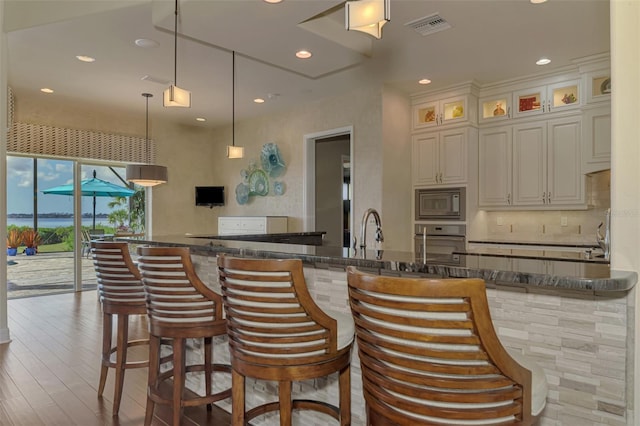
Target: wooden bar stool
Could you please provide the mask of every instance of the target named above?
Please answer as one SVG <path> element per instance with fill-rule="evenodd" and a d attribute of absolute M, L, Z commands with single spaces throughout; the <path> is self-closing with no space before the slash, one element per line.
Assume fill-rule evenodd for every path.
<path fill-rule="evenodd" d="M 172 425 L 179 426 L 183 407 L 188 406 L 206 405 L 209 410 L 212 403 L 231 396 L 231 388 L 212 395 L 212 375 L 214 371 L 231 373 L 230 365 L 213 364 L 212 337 L 225 335 L 226 327 L 221 296 L 212 291 L 197 276 L 187 248 L 147 247 L 138 247 L 138 264 L 145 293 L 150 324 L 150 336 L 148 393 L 144 425 L 150 425 L 156 403 L 171 405 L 173 412 Z M 192 397 L 185 396 L 185 378 L 186 372 L 205 372 L 205 394 Z M 197 339 L 204 338 L 204 364 L 186 365 L 186 339 Z M 160 343 L 163 338 L 171 339 L 173 350 L 171 369 L 160 373 Z M 161 385 L 169 379 L 174 380 L 170 392 L 166 392 Z"/>
<path fill-rule="evenodd" d="M 108 368 L 114 368 L 116 373 L 113 406 L 113 415 L 118 415 L 123 389 L 125 369 L 147 367 L 149 361 L 127 361 L 127 352 L 130 347 L 149 344 L 149 339 L 129 340 L 129 315 L 147 315 L 144 292 L 137 267 L 133 263 L 130 256 L 127 243 L 92 241 L 91 246 L 91 253 L 97 277 L 99 299 L 102 305 L 103 317 L 103 338 L 101 368 L 98 396 L 102 396 L 106 384 Z M 115 346 L 113 340 L 113 316 L 117 318 L 117 330 Z M 112 360 L 114 352 L 116 360 Z"/>
<path fill-rule="evenodd" d="M 388 277 L 363 273 L 350 266 L 347 271 L 351 308 L 355 319 L 358 350 L 361 364 L 368 425 L 430 425 L 434 424 L 465 425 L 475 424 L 492 425 L 505 424 L 532 425 L 545 407 L 548 388 L 544 372 L 534 361 L 519 354 L 507 352 L 497 337 L 491 320 L 484 281 L 479 279 L 429 279 Z"/>
<path fill-rule="evenodd" d="M 310 409 L 332 416 L 343 425 L 350 425 L 350 357 L 354 334 L 354 326 L 351 315 L 333 312 L 329 315 L 316 305 L 307 289 L 300 260 L 266 260 L 229 258 L 222 255 L 217 258 L 227 322 L 227 328 L 233 373 L 232 425 L 243 426 L 254 417 L 279 409 L 280 425 L 291 426 L 292 409 Z M 337 372 L 339 379 L 339 408 L 324 402 L 307 400 L 292 400 L 292 382 L 323 377 Z M 245 412 L 245 377 L 263 380 L 278 381 L 278 401 L 264 404 Z"/>

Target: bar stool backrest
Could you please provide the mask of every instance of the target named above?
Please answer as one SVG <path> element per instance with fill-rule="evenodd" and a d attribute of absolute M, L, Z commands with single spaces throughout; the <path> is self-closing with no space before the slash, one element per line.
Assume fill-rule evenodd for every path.
<path fill-rule="evenodd" d="M 368 409 L 398 424 L 487 424 L 515 423 L 521 425 L 531 424 L 531 372 L 514 361 L 501 344 L 494 330 L 489 311 L 484 281 L 479 279 L 421 279 L 390 277 L 367 274 L 348 267 L 348 282 L 351 308 L 354 316 L 363 380 L 363 390 Z"/>
<path fill-rule="evenodd" d="M 147 304 L 147 310 L 152 326 L 157 325 L 167 327 L 180 327 L 199 326 L 207 322 L 223 320 L 222 313 L 222 301 L 221 296 L 214 292 L 203 283 L 197 275 L 190 257 L 188 248 L 176 247 L 139 247 L 138 267 L 141 273 Z"/>
<path fill-rule="evenodd" d="M 226 315 L 230 349 L 235 358 L 252 363 L 267 365 L 282 365 L 305 364 L 316 362 L 336 353 L 338 349 L 336 321 L 319 308 L 309 294 L 304 277 L 301 260 L 279 260 L 245 259 L 221 257 L 219 261 L 220 278 Z"/>
<path fill-rule="evenodd" d="M 98 284 L 98 290 L 100 301 L 104 303 L 133 304 L 145 304 L 145 298 L 139 272 L 132 260 L 126 242 L 115 242 L 91 241 L 91 251 Z"/>

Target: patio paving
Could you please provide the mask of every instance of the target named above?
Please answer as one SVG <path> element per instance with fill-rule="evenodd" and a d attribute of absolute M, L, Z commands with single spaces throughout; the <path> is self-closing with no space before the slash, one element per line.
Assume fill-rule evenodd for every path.
<path fill-rule="evenodd" d="M 40 253 L 33 256 L 20 255 L 7 257 L 8 298 L 10 299 L 68 292 L 73 291 L 74 276 L 73 263 L 73 254 L 69 252 L 60 253 Z M 88 258 L 82 258 L 82 276 L 83 290 L 95 289 L 97 284 L 92 260 Z"/>

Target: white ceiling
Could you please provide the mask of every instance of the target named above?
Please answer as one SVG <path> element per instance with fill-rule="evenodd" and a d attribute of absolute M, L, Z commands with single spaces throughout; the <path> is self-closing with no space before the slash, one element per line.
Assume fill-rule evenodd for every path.
<path fill-rule="evenodd" d="M 174 2 L 170 0 L 30 0 L 6 0 L 4 27 L 8 31 L 9 81 L 18 102 L 21 95 L 53 97 L 144 114 L 143 92 L 153 93 L 149 111 L 155 119 L 172 120 L 199 126 L 216 126 L 231 120 L 232 67 L 231 51 L 236 50 L 236 120 L 293 107 L 370 83 L 385 83 L 408 93 L 443 87 L 460 82 L 474 80 L 481 84 L 548 71 L 572 64 L 572 60 L 609 51 L 609 0 L 552 0 L 535 6 L 527 0 L 391 0 L 391 21 L 384 27 L 381 41 L 343 27 L 344 2 L 332 0 L 285 0 L 279 4 L 268 4 L 260 0 L 180 0 L 177 86 L 193 91 L 191 109 L 161 107 L 164 84 L 141 80 L 146 74 L 160 80 L 174 81 Z M 431 35 L 422 36 L 404 24 L 438 12 L 453 28 Z M 133 44 L 138 38 L 152 39 L 160 43 L 158 48 L 144 49 Z M 312 50 L 314 57 L 305 61 L 295 59 L 294 52 L 300 49 Z M 551 58 L 553 63 L 543 68 L 535 65 L 534 61 L 543 56 Z M 80 54 L 96 57 L 96 62 L 89 64 L 74 59 Z M 430 86 L 419 86 L 416 81 L 424 76 L 434 81 Z M 52 95 L 40 94 L 42 86 L 56 90 Z M 307 23 L 313 31 L 300 24 L 324 13 L 323 17 Z M 253 103 L 257 96 L 268 101 L 261 105 Z M 205 124 L 195 122 L 196 117 L 208 118 Z"/>

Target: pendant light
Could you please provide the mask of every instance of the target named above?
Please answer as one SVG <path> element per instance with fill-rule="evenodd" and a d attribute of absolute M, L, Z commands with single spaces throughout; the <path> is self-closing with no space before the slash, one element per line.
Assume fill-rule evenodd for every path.
<path fill-rule="evenodd" d="M 239 146 L 235 146 L 235 72 L 235 51 L 232 51 L 232 145 L 227 146 L 227 157 L 231 159 L 244 158 L 244 147 Z"/>
<path fill-rule="evenodd" d="M 390 0 L 358 0 L 354 1 L 347 1 L 345 4 L 345 19 L 346 29 L 360 31 L 368 34 L 378 39 L 382 39 L 382 28 L 390 19 Z"/>
<path fill-rule="evenodd" d="M 164 91 L 163 104 L 166 107 L 185 107 L 189 108 L 191 105 L 191 92 L 187 90 L 177 87 L 177 37 L 178 15 L 178 0 L 175 0 L 174 29 L 174 84 Z"/>
<path fill-rule="evenodd" d="M 168 178 L 167 167 L 151 164 L 151 159 L 149 133 L 149 98 L 153 96 L 151 93 L 142 93 L 142 96 L 146 98 L 146 120 L 145 147 L 147 158 L 147 164 L 142 164 L 126 165 L 126 180 L 145 187 L 149 187 L 168 182 L 167 176 Z"/>

